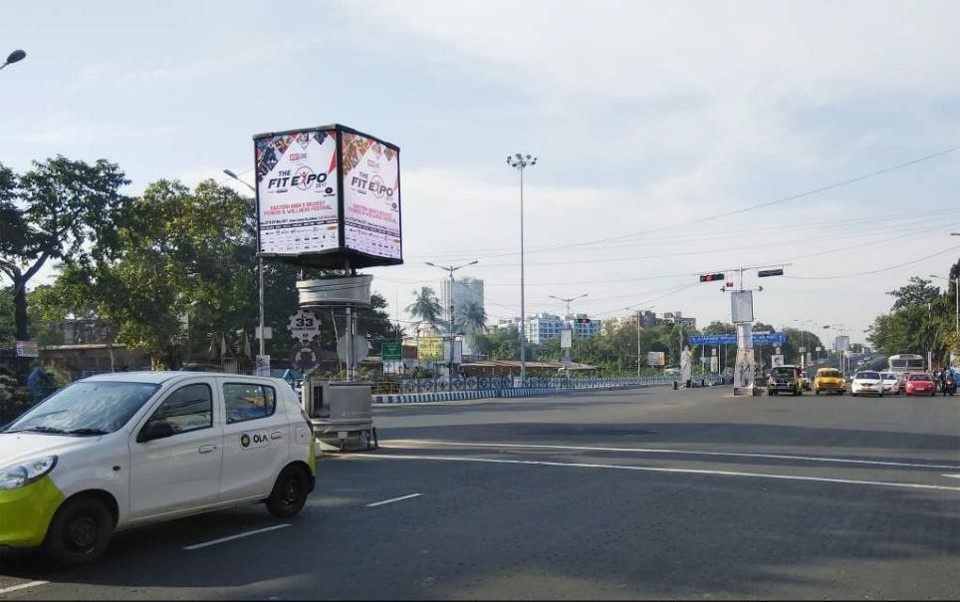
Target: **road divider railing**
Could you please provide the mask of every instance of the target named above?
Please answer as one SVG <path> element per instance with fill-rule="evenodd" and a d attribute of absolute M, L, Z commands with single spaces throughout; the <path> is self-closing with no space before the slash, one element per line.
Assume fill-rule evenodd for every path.
<path fill-rule="evenodd" d="M 373 402 L 379 404 L 442 402 L 490 398 L 512 398 L 571 394 L 580 391 L 609 391 L 664 386 L 672 387 L 678 378 L 671 376 L 649 376 L 612 378 L 590 377 L 529 377 L 520 382 L 519 377 L 477 377 L 455 378 L 450 381 L 442 379 L 407 379 L 399 382 L 399 393 L 373 394 Z M 723 384 L 723 378 L 716 375 L 699 376 L 691 381 L 691 386 L 714 386 Z"/>

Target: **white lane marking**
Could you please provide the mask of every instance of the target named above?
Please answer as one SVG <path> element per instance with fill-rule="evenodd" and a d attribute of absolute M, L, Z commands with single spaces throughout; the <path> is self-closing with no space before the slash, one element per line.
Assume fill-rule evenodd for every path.
<path fill-rule="evenodd" d="M 367 507 L 375 507 L 396 502 L 414 498 L 418 497 L 422 495 L 422 493 L 416 493 L 408 495 L 369 504 L 367 504 Z"/>
<path fill-rule="evenodd" d="M 231 536 L 221 538 L 203 543 L 186 546 L 182 550 L 194 550 L 242 538 L 291 526 L 288 522 L 287 524 L 281 524 L 261 529 L 246 532 Z"/>
<path fill-rule="evenodd" d="M 947 491 L 960 493 L 960 487 L 905 483 L 790 475 L 694 469 L 689 469 L 586 463 L 574 463 L 543 461 L 515 460 L 442 456 L 391 454 L 374 456 L 356 456 L 350 459 L 358 460 L 375 459 L 419 460 L 526 465 L 577 468 L 593 468 L 648 472 L 721 476 L 744 477 L 844 484 Z"/>
<path fill-rule="evenodd" d="M 531 449 L 544 449 L 578 451 L 594 451 L 686 455 L 721 456 L 792 460 L 831 463 L 843 463 L 869 465 L 956 470 L 960 470 L 960 465 L 946 465 L 866 460 L 843 458 L 736 452 L 720 452 L 647 448 L 625 448 L 531 444 L 489 443 L 478 443 L 456 442 L 425 440 L 399 440 L 381 446 L 403 448 L 402 443 L 472 447 Z"/>
<path fill-rule="evenodd" d="M 955 478 L 960 479 L 960 474 L 943 474 L 942 477 Z"/>
<path fill-rule="evenodd" d="M 0 590 L 0 595 L 33 587 L 44 585 L 50 583 L 47 581 L 33 581 L 1 589 Z"/>

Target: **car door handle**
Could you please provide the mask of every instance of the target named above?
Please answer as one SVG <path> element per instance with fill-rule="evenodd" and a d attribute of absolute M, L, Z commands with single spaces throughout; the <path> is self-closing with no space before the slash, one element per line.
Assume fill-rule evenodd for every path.
<path fill-rule="evenodd" d="M 203 445 L 199 447 L 199 453 L 203 454 L 213 452 L 216 448 L 216 446 L 212 445 Z"/>
<path fill-rule="evenodd" d="M 282 432 L 279 431 L 271 433 L 271 439 L 281 439 L 282 437 Z"/>

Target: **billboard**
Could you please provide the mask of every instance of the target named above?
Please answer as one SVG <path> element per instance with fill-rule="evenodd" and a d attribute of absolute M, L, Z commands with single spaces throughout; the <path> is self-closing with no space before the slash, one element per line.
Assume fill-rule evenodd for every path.
<path fill-rule="evenodd" d="M 648 366 L 653 367 L 659 367 L 665 365 L 665 352 L 654 352 L 652 351 L 647 353 L 647 362 Z"/>
<path fill-rule="evenodd" d="M 399 195 L 399 154 L 397 150 L 368 137 L 356 133 L 344 132 L 342 141 L 343 155 L 343 195 L 345 247 L 374 256 L 398 260 L 402 257 L 401 246 Z"/>
<path fill-rule="evenodd" d="M 259 239 L 259 250 L 265 254 L 292 255 L 319 253 L 339 248 L 339 210 L 337 182 L 337 131 L 303 131 L 294 133 L 267 136 L 255 140 Z"/>
<path fill-rule="evenodd" d="M 835 350 L 841 352 L 849 352 L 849 344 L 850 336 L 837 336 L 835 339 Z"/>
<path fill-rule="evenodd" d="M 258 247 L 262 255 L 275 257 L 303 266 L 331 269 L 358 268 L 402 263 L 402 239 L 400 198 L 399 147 L 338 124 L 254 136 L 258 230 Z"/>
<path fill-rule="evenodd" d="M 422 362 L 438 362 L 443 361 L 444 356 L 443 341 L 442 337 L 423 337 L 417 339 L 417 346 L 418 360 Z"/>

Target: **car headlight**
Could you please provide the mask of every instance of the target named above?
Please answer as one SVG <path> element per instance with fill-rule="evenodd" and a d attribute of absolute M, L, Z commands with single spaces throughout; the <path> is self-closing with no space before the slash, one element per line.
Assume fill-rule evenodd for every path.
<path fill-rule="evenodd" d="M 44 458 L 33 460 L 10 466 L 0 469 L 0 490 L 8 490 L 23 487 L 41 478 L 50 472 L 55 466 L 57 462 L 57 456 L 49 456 Z"/>

